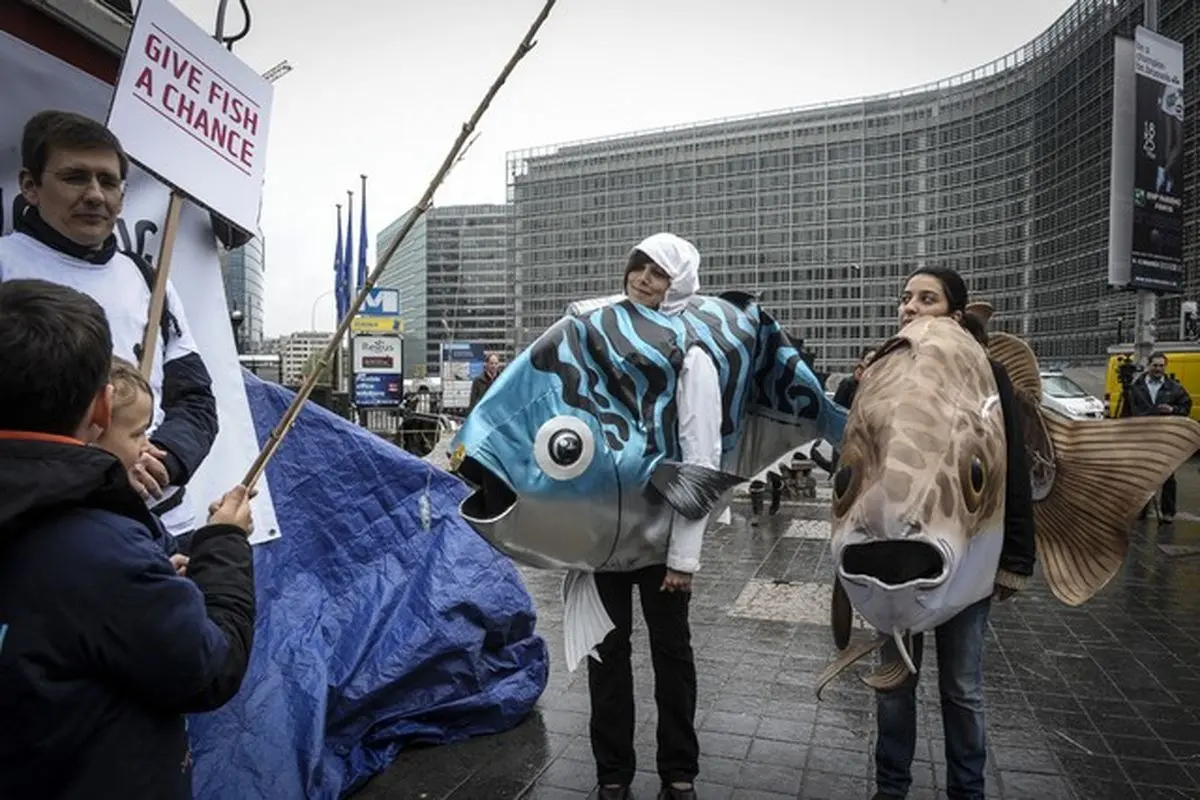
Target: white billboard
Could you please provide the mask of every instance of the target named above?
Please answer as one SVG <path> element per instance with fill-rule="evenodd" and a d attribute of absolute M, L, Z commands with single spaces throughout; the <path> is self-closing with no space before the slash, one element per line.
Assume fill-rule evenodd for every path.
<path fill-rule="evenodd" d="M 377 336 L 359 335 L 353 338 L 353 371 L 357 374 L 368 374 L 401 373 L 403 361 L 402 354 L 403 338 L 396 336 L 381 335 Z"/>
<path fill-rule="evenodd" d="M 268 127 L 273 94 L 271 84 L 225 48 L 167 0 L 141 0 L 109 112 L 107 125 L 118 137 L 127 153 L 144 168 L 250 233 L 256 230 L 264 175 Z"/>

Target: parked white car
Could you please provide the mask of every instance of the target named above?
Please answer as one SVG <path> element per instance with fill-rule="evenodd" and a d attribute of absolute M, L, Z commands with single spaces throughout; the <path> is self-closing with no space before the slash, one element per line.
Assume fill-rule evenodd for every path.
<path fill-rule="evenodd" d="M 1042 402 L 1044 406 L 1070 419 L 1101 419 L 1105 417 L 1105 407 L 1102 401 L 1090 395 L 1081 387 L 1061 372 L 1042 372 L 1041 377 L 1043 388 L 1043 397 Z"/>

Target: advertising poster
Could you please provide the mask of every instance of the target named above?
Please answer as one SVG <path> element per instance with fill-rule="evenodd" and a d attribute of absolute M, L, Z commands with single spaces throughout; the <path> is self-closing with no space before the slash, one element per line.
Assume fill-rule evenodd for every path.
<path fill-rule="evenodd" d="M 401 374 L 403 370 L 402 345 L 404 340 L 398 336 L 378 335 L 358 335 L 353 338 L 354 364 L 353 369 L 354 373 Z"/>
<path fill-rule="evenodd" d="M 1182 45 L 1139 26 L 1135 36 L 1136 111 L 1136 146 L 1133 194 L 1133 225 L 1130 284 L 1134 288 L 1170 293 L 1182 292 L 1183 277 L 1182 242 L 1183 153 L 1183 94 L 1184 54 Z"/>
<path fill-rule="evenodd" d="M 442 344 L 442 361 L 443 408 L 452 409 L 466 409 L 469 404 L 472 382 L 483 372 L 486 353 L 484 345 L 474 343 L 452 342 Z"/>
<path fill-rule="evenodd" d="M 354 376 L 355 403 L 360 407 L 380 408 L 385 407 L 399 407 L 403 398 L 403 380 L 401 374 L 369 373 L 359 373 Z"/>

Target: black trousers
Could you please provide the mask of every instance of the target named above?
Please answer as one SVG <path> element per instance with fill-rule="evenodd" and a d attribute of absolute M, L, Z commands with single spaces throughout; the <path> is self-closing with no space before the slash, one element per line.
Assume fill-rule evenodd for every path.
<path fill-rule="evenodd" d="M 591 705 L 590 734 L 599 785 L 631 785 L 637 768 L 634 746 L 635 715 L 631 658 L 632 590 L 636 584 L 649 634 L 658 717 L 657 730 L 657 771 L 663 783 L 691 783 L 698 773 L 699 746 L 694 725 L 697 691 L 697 683 L 688 616 L 690 593 L 660 591 L 666 568 L 662 564 L 631 572 L 597 573 L 595 577 L 601 600 L 615 627 L 598 648 L 601 662 L 588 658 L 588 680 Z"/>
<path fill-rule="evenodd" d="M 1164 516 L 1172 517 L 1176 515 L 1177 485 L 1176 477 L 1173 473 L 1162 486 L 1161 495 L 1161 511 Z"/>
<path fill-rule="evenodd" d="M 1174 517 L 1176 513 L 1177 509 L 1176 503 L 1177 499 L 1177 482 L 1176 475 L 1172 474 L 1164 483 L 1161 488 L 1160 513 L 1166 517 Z M 1142 510 L 1139 515 L 1138 519 L 1145 519 L 1152 504 L 1148 503 Z"/>

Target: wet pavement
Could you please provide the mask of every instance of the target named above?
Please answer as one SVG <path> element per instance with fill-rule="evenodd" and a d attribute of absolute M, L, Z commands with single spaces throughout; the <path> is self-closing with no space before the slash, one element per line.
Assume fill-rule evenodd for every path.
<path fill-rule="evenodd" d="M 1075 610 L 1058 603 L 1040 580 L 1010 603 L 993 606 L 985 660 L 989 747 L 987 797 L 1014 800 L 1146 800 L 1200 798 L 1200 462 L 1194 461 L 1180 472 L 1180 513 L 1173 525 L 1159 525 L 1153 518 L 1137 527 L 1124 571 L 1089 604 Z M 755 529 L 748 525 L 749 504 L 738 502 L 731 525 L 713 527 L 705 541 L 704 568 L 695 581 L 691 617 L 699 683 L 697 721 L 701 750 L 698 795 L 704 800 L 735 798 L 870 798 L 873 791 L 874 702 L 872 692 L 846 672 L 815 701 L 815 679 L 835 652 L 829 630 L 828 501 L 786 506 Z M 354 797 L 360 799 L 585 798 L 594 789 L 595 775 L 587 733 L 589 707 L 585 666 L 568 673 L 563 660 L 559 574 L 522 569 L 553 659 L 549 684 L 534 713 L 513 731 L 444 747 L 410 750 Z M 928 659 L 919 690 L 919 737 L 911 798 L 945 797 L 945 768 L 934 659 Z M 635 612 L 634 664 L 639 722 L 636 737 L 639 761 L 634 797 L 655 798 L 653 681 L 644 626 Z"/>

